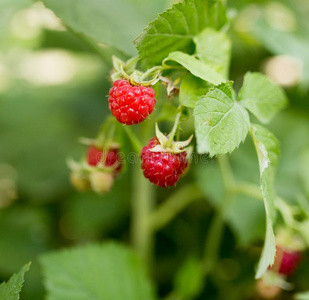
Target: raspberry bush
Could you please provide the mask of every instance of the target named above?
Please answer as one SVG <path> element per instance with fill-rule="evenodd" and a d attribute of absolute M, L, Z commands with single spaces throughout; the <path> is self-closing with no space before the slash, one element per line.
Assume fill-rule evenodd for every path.
<path fill-rule="evenodd" d="M 0 285 L 0 299 L 18 299 L 30 259 L 29 288 L 25 280 L 24 299 L 42 299 L 43 290 L 29 291 L 42 271 L 46 297 L 52 300 L 150 300 L 155 299 L 178 300 L 201 299 L 250 299 L 308 299 L 309 281 L 307 250 L 309 243 L 309 149 L 308 88 L 308 33 L 309 23 L 300 8 L 307 7 L 305 3 L 286 0 L 279 2 L 204 0 L 166 1 L 114 0 L 44 0 L 39 14 L 58 22 L 58 28 L 46 27 L 37 40 L 41 48 L 52 46 L 78 52 L 77 61 L 85 60 L 80 72 L 82 80 L 72 77 L 76 84 L 44 90 L 49 107 L 35 128 L 43 131 L 31 154 L 35 157 L 30 174 L 35 173 L 35 189 L 43 204 L 13 202 L 13 193 L 0 192 L 0 207 L 8 206 L 0 227 L 8 228 L 9 238 L 3 249 L 3 257 L 24 267 L 7 282 Z M 21 62 L 16 82 L 25 76 L 34 81 L 25 62 Z M 31 182 L 22 178 L 20 188 L 25 197 L 31 193 Z M 0 4 L 11 12 L 31 4 L 19 0 L 20 4 Z M 16 272 L 18 267 L 13 267 L 0 258 L 0 272 L 3 265 L 3 274 Z M 63 99 L 72 94 L 66 106 L 56 105 L 50 100 L 59 94 Z M 32 8 L 12 18 L 12 31 L 16 30 L 18 16 L 31 16 Z M 58 150 L 62 155 L 59 174 L 52 158 Z M 53 141 L 48 150 L 49 155 L 40 161 L 48 137 Z M 20 90 L 5 94 L 8 99 L 28 95 Z M 54 133 L 52 125 L 57 111 L 60 124 Z M 52 70 L 52 65 L 40 60 L 40 69 Z M 52 84 L 66 74 L 60 67 Z M 48 181 L 39 183 L 45 167 Z M 70 112 L 71 116 L 61 119 L 63 108 Z M 12 123 L 20 121 L 20 114 L 13 114 Z M 18 259 L 12 250 L 20 248 L 22 253 Z M 33 135 L 29 134 L 25 144 L 29 145 Z M 36 84 L 43 84 L 43 72 Z M 66 57 L 61 63 L 62 67 L 70 60 Z M 93 72 L 87 76 L 92 60 Z M 69 177 L 73 189 L 65 184 Z M 40 87 L 35 87 L 41 101 Z M 27 47 L 19 41 L 17 47 Z M 14 149 L 7 156 L 17 153 Z"/>

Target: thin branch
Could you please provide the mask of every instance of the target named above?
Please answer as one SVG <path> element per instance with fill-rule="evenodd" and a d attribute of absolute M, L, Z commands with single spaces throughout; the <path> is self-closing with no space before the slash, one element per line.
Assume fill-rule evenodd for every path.
<path fill-rule="evenodd" d="M 164 201 L 164 203 L 155 210 L 150 217 L 149 222 L 150 227 L 153 231 L 158 230 L 166 225 L 174 218 L 191 203 L 204 197 L 202 193 L 195 183 L 191 183 L 179 189 L 172 194 L 169 198 Z"/>
<path fill-rule="evenodd" d="M 123 127 L 129 138 L 131 142 L 135 152 L 139 154 L 140 153 L 142 148 L 142 144 L 141 143 L 132 130 L 131 127 L 127 126 L 128 125 L 123 125 Z"/>

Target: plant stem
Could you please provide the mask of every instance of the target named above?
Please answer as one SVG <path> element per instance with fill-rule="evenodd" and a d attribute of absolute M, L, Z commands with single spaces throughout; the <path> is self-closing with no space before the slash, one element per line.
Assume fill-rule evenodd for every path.
<path fill-rule="evenodd" d="M 203 262 L 205 275 L 206 277 L 216 264 L 218 258 L 218 254 L 221 241 L 224 227 L 224 215 L 227 207 L 228 207 L 231 197 L 229 194 L 226 194 L 223 199 L 220 208 L 216 212 L 211 223 L 209 231 L 207 237 L 205 245 L 204 253 L 204 257 Z"/>
<path fill-rule="evenodd" d="M 222 237 L 224 226 L 224 217 L 225 213 L 233 194 L 233 189 L 235 185 L 234 179 L 231 167 L 227 156 L 218 156 L 217 158 L 221 174 L 225 187 L 225 194 L 223 198 L 220 206 L 217 210 L 212 220 L 205 244 L 203 264 L 204 266 L 205 275 L 206 277 L 215 265 L 218 259 L 218 253 Z"/>
<path fill-rule="evenodd" d="M 221 155 L 217 157 L 217 159 L 220 171 L 223 181 L 225 187 L 228 192 L 235 186 L 235 182 L 230 164 L 229 159 L 227 155 Z"/>
<path fill-rule="evenodd" d="M 217 210 L 213 219 L 211 223 L 208 235 L 206 241 L 205 245 L 204 260 L 204 265 L 205 275 L 207 276 L 210 271 L 212 270 L 215 265 L 218 258 L 218 253 L 224 227 L 224 219 L 226 210 L 232 198 L 236 194 L 244 194 L 258 200 L 263 201 L 263 196 L 260 190 L 256 185 L 246 182 L 235 182 L 230 164 L 227 156 L 225 155 L 217 158 L 220 171 L 225 188 L 225 194 L 223 198 L 220 206 Z"/>
<path fill-rule="evenodd" d="M 132 210 L 132 226 L 131 230 L 132 238 L 132 242 L 134 247 L 139 254 L 143 261 L 147 265 L 151 265 L 151 253 L 153 238 L 150 229 L 148 225 L 148 219 L 150 214 L 153 207 L 154 197 L 155 194 L 153 190 L 153 186 L 145 179 L 141 171 L 139 164 L 134 166 L 133 179 L 133 187 Z"/>
<path fill-rule="evenodd" d="M 199 199 L 203 198 L 203 195 L 200 190 L 195 183 L 191 183 L 179 189 L 172 194 L 169 198 L 165 200 L 163 204 L 158 208 L 150 215 L 149 224 L 150 228 L 155 231 L 163 227 L 167 224 L 185 208 L 191 203 Z"/>
<path fill-rule="evenodd" d="M 135 152 L 137 152 L 139 154 L 141 151 L 142 147 L 141 143 L 132 130 L 128 125 L 124 125 L 123 127 L 129 138 L 131 142 Z"/>
<path fill-rule="evenodd" d="M 168 147 L 171 146 L 172 143 L 176 132 L 178 128 L 179 121 L 181 116 L 181 112 L 180 112 L 178 113 L 177 113 L 173 127 L 171 132 L 169 136 L 169 139 L 167 145 Z"/>
<path fill-rule="evenodd" d="M 233 192 L 236 194 L 243 194 L 251 197 L 258 200 L 263 201 L 264 201 L 263 196 L 258 186 L 255 186 L 257 185 L 246 182 L 237 182 L 233 188 L 232 186 L 231 192 Z"/>

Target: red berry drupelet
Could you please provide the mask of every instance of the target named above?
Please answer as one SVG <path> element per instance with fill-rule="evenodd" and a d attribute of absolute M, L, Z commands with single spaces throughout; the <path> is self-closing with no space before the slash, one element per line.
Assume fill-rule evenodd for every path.
<path fill-rule="evenodd" d="M 280 274 L 289 275 L 293 273 L 298 267 L 302 257 L 302 252 L 298 251 L 296 251 L 280 248 L 282 247 L 277 246 L 277 254 L 276 259 L 274 264 L 276 267 L 279 263 L 278 271 Z"/>
<path fill-rule="evenodd" d="M 117 164 L 119 164 L 118 165 L 115 170 L 115 174 L 117 174 L 121 169 L 121 165 L 118 156 L 119 153 L 117 148 L 109 148 L 107 152 L 104 164 L 105 167 L 111 167 Z M 103 149 L 100 149 L 92 145 L 93 146 L 89 146 L 87 156 L 87 161 L 89 165 L 93 166 L 97 166 L 102 160 Z"/>
<path fill-rule="evenodd" d="M 149 142 L 147 146 L 143 147 L 141 154 L 142 164 L 142 169 L 145 177 L 155 184 L 161 187 L 166 187 L 175 185 L 179 178 L 181 174 L 183 174 L 188 166 L 187 153 L 186 151 L 178 153 L 162 152 L 152 152 L 151 149 L 160 144 L 157 138 L 152 138 Z"/>
<path fill-rule="evenodd" d="M 119 79 L 114 82 L 113 86 L 110 90 L 109 95 L 109 107 L 113 115 L 119 122 L 124 124 L 129 125 L 137 124 L 143 121 L 153 112 L 154 106 L 156 102 L 155 96 L 155 92 L 152 87 L 147 87 L 139 85 L 131 85 L 128 80 Z"/>

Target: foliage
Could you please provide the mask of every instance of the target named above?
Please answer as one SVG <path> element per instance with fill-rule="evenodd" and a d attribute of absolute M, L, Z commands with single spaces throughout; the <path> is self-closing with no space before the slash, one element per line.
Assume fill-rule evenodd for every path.
<path fill-rule="evenodd" d="M 30 264 L 29 262 L 28 264 L 23 267 L 18 273 L 13 275 L 7 283 L 3 282 L 0 286 L 0 297 L 1 299 L 12 300 L 16 300 L 20 299 L 20 291 L 21 291 L 24 280 L 24 274 L 29 270 Z"/>
<path fill-rule="evenodd" d="M 147 280 L 137 257 L 124 247 L 113 243 L 102 245 L 90 245 L 77 248 L 43 256 L 41 260 L 44 272 L 46 278 L 45 283 L 48 293 L 47 299 L 66 299 L 70 298 L 89 299 L 154 299 L 150 283 Z M 118 287 L 121 283 L 121 288 Z"/>
<path fill-rule="evenodd" d="M 44 281 L 48 299 L 205 299 L 251 299 L 257 285 L 253 278 L 265 280 L 265 274 L 274 261 L 280 228 L 284 228 L 308 246 L 309 153 L 308 86 L 308 19 L 305 14 L 308 4 L 304 0 L 275 2 L 265 1 L 232 1 L 210 0 L 156 1 L 90 0 L 85 4 L 82 0 L 43 0 L 44 6 L 29 0 L 1 1 L 0 6 L 1 25 L 0 66 L 0 143 L 6 146 L 0 148 L 0 230 L 6 238 L 0 241 L 0 275 L 3 280 L 30 259 L 33 263 L 22 292 L 22 299 L 43 299 L 39 263 L 43 266 Z M 114 138 L 121 148 L 123 159 L 122 171 L 109 194 L 97 195 L 92 192 L 76 193 L 69 185 L 69 176 L 65 161 L 86 152 L 86 147 L 75 142 L 81 136 L 93 137 L 103 120 L 108 120 L 108 104 L 104 97 L 109 93 L 112 59 L 115 55 L 124 60 L 133 55 L 139 55 L 126 63 L 113 60 L 117 76 L 126 70 L 133 81 L 144 74 L 155 89 L 157 102 L 155 110 L 145 122 L 131 127 L 115 126 Z M 177 141 L 187 139 L 194 132 L 195 137 L 187 151 L 191 153 L 189 170 L 174 189 L 156 189 L 143 178 L 140 169 L 139 150 L 154 134 L 157 121 L 162 131 L 174 133 Z M 304 254 L 304 262 L 291 281 L 295 282 L 295 290 L 281 293 L 283 299 L 290 299 L 295 292 L 297 299 L 307 299 L 308 281 L 308 259 Z M 0 285 L 0 299 L 19 299 L 24 273 L 30 268 L 26 265 L 6 283 Z M 281 72 L 270 62 L 278 56 L 295 64 Z M 98 243 L 111 238 L 129 244 L 132 249 L 113 242 Z M 102 125 L 97 140 L 106 128 Z M 47 77 L 55 72 L 57 80 Z M 70 246 L 68 250 L 54 250 Z"/>

